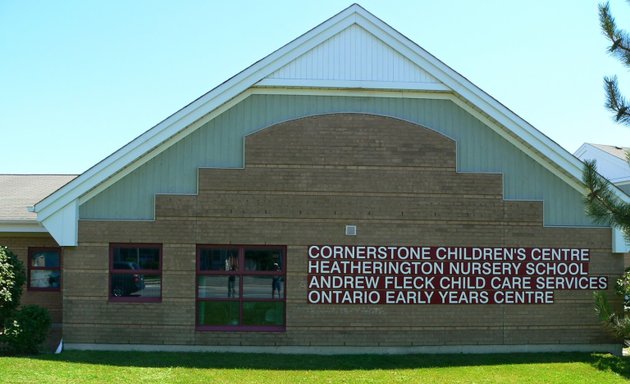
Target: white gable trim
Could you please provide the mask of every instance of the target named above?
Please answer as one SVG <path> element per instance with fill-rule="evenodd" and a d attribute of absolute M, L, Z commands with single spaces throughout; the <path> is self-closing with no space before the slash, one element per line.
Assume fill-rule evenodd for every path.
<path fill-rule="evenodd" d="M 298 79 L 274 79 L 268 78 L 260 81 L 255 85 L 265 87 L 277 87 L 284 88 L 288 87 L 303 88 L 327 88 L 350 89 L 365 89 L 388 90 L 402 90 L 425 91 L 450 91 L 450 89 L 442 84 L 438 83 L 400 82 L 373 81 L 361 80 L 320 80 Z"/>
<path fill-rule="evenodd" d="M 581 163 L 557 144 L 453 70 L 385 23 L 358 5 L 354 4 L 308 32 L 246 69 L 172 115 L 34 206 L 38 219 L 61 245 L 76 245 L 77 239 L 78 211 L 79 199 L 85 201 L 104 188 L 147 161 L 199 126 L 208 119 L 221 113 L 228 105 L 247 96 L 246 90 L 258 84 L 270 86 L 290 86 L 261 81 L 289 63 L 353 24 L 357 24 L 444 85 L 437 89 L 428 89 L 427 83 L 410 83 L 418 86 L 414 90 L 445 92 L 452 91 L 461 105 L 473 105 L 477 115 L 497 123 L 498 131 L 511 142 L 520 147 L 528 149 L 527 153 L 540 154 L 533 158 L 538 159 L 556 174 L 564 175 L 563 180 L 573 180 L 572 186 L 577 187 L 575 180 L 580 180 Z M 348 84 L 319 84 L 312 82 L 308 87 L 335 87 L 347 88 Z M 389 84 L 359 84 L 359 85 L 381 90 Z M 406 86 L 397 85 L 395 89 L 404 94 L 411 85 Z M 625 194 L 621 198 L 628 199 Z"/>

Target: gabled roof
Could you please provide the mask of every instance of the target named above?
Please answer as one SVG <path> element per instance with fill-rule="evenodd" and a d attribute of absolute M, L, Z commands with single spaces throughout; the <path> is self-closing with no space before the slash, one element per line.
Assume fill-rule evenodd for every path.
<path fill-rule="evenodd" d="M 521 118 L 429 53 L 357 4 L 354 4 L 236 75 L 172 115 L 99 163 L 53 194 L 35 205 L 38 219 L 61 245 L 77 245 L 78 206 L 149 160 L 221 112 L 253 92 L 264 90 L 286 88 L 299 89 L 306 93 L 324 90 L 349 93 L 370 90 L 393 91 L 401 95 L 407 92 L 420 92 L 449 99 L 472 110 L 478 118 L 488 122 L 491 128 L 576 189 L 583 190 L 580 180 L 581 162 Z"/>
<path fill-rule="evenodd" d="M 575 156 L 583 160 L 596 160 L 597 169 L 600 174 L 605 177 L 613 183 L 618 185 L 630 183 L 630 165 L 627 160 L 626 155 L 630 148 L 625 147 L 599 144 L 585 143 L 575 151 Z"/>
<path fill-rule="evenodd" d="M 617 146 L 598 144 L 589 144 L 607 153 L 624 161 L 626 161 L 626 154 L 630 149 L 630 148 Z"/>
<path fill-rule="evenodd" d="M 37 215 L 29 210 L 34 204 L 52 193 L 76 177 L 76 175 L 0 175 L 0 231 L 7 232 L 25 231 L 38 232 L 42 232 L 46 230 L 37 222 Z"/>

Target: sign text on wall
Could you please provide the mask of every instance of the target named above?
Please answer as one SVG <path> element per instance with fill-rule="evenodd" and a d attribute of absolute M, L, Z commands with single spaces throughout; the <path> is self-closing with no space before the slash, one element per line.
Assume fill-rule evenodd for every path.
<path fill-rule="evenodd" d="M 308 248 L 308 269 L 307 292 L 308 302 L 314 304 L 552 304 L 555 290 L 607 290 L 607 276 L 589 276 L 590 250 L 578 248 L 471 247 L 378 246 L 315 245 Z"/>

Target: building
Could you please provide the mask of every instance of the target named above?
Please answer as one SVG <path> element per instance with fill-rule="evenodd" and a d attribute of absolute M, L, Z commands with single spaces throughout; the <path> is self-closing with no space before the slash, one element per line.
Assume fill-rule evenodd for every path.
<path fill-rule="evenodd" d="M 61 249 L 58 244 L 38 221 L 35 213 L 27 209 L 76 177 L 76 175 L 0 175 L 0 245 L 6 245 L 22 259 L 28 272 L 26 290 L 21 300 L 21 304 L 34 304 L 44 306 L 49 310 L 53 323 L 51 339 L 51 344 L 57 344 L 61 338 L 62 324 L 62 300 L 60 278 L 62 270 Z"/>
<path fill-rule="evenodd" d="M 36 204 L 37 228 L 46 232 L 46 247 L 57 245 L 61 280 L 54 288 L 62 296 L 64 342 L 68 348 L 340 352 L 485 352 L 591 350 L 620 352 L 622 346 L 605 333 L 593 312 L 592 290 L 611 289 L 612 280 L 623 271 L 623 254 L 630 250 L 617 231 L 591 223 L 582 206 L 581 162 L 482 90 L 356 3 L 208 92 Z M 40 243 L 16 247 L 34 271 L 48 271 L 35 262 Z M 3 234 L 3 241 L 11 248 L 36 240 L 25 230 Z"/>
<path fill-rule="evenodd" d="M 598 172 L 625 193 L 630 195 L 630 164 L 628 163 L 627 154 L 630 148 L 617 146 L 587 143 L 583 143 L 575 152 L 575 156 L 582 160 L 596 160 L 597 168 Z"/>
<path fill-rule="evenodd" d="M 625 193 L 630 195 L 630 165 L 626 156 L 630 148 L 626 147 L 588 143 L 584 143 L 573 154 L 581 160 L 595 160 L 598 173 L 609 180 L 615 186 Z M 630 253 L 626 253 L 624 264 L 626 268 L 630 267 Z"/>

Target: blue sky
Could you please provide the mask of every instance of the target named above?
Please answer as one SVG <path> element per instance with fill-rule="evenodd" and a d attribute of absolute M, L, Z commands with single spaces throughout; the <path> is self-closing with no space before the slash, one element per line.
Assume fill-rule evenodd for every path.
<path fill-rule="evenodd" d="M 348 1 L 254 1 L 66 0 L 60 1 L 0 0 L 0 140 L 1 146 L 0 173 L 81 173 L 210 89 L 352 4 Z M 602 76 L 618 74 L 622 88 L 630 98 L 630 77 L 627 70 L 606 53 L 607 42 L 599 30 L 596 1 L 582 0 L 481 1 L 447 0 L 365 0 L 358 3 L 481 88 L 572 153 L 584 142 L 630 146 L 630 128 L 615 124 L 603 106 Z M 630 4 L 621 0 L 613 0 L 610 5 L 620 24 L 630 29 Z"/>

